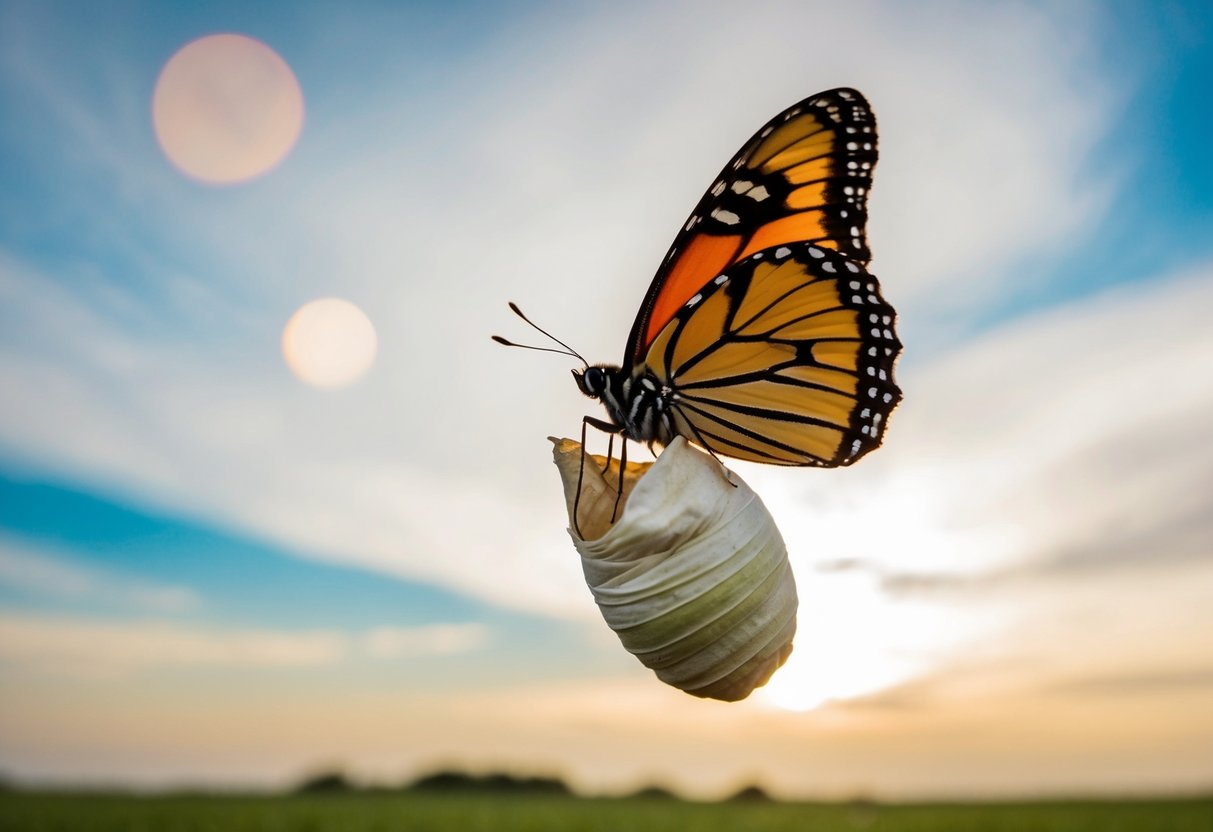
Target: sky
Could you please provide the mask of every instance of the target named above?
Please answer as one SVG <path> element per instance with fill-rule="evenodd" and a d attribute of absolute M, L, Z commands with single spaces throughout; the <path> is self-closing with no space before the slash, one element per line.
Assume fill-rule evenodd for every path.
<path fill-rule="evenodd" d="M 0 3 L 0 18 L 0 777 L 28 783 L 278 787 L 334 765 L 367 782 L 396 782 L 445 766 L 560 775 L 584 793 L 621 793 L 653 782 L 702 798 L 755 782 L 784 797 L 1174 793 L 1213 787 L 1213 260 L 1212 10 L 1204 3 L 414 3 Z M 731 466 L 761 495 L 786 539 L 801 601 L 794 653 L 768 686 L 738 705 L 703 701 L 666 687 L 629 655 L 602 621 L 580 572 L 548 436 L 576 436 L 582 415 L 603 416 L 572 384 L 569 359 L 500 348 L 489 334 L 529 340 L 508 300 L 594 361 L 617 362 L 642 294 L 675 233 L 723 163 L 769 117 L 813 92 L 846 85 L 865 93 L 880 123 L 881 153 L 870 203 L 871 268 L 899 313 L 901 404 L 879 449 L 851 469 L 805 470 Z M 253 80 L 219 89 L 197 80 L 237 58 L 188 66 L 179 50 L 213 34 L 253 47 Z M 307 303 L 340 298 L 338 318 L 298 317 Z"/>

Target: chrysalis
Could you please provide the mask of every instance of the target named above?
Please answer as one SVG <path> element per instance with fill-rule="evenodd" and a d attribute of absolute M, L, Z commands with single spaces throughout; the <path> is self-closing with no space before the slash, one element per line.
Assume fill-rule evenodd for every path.
<path fill-rule="evenodd" d="M 604 457 L 584 456 L 580 443 L 552 439 L 570 516 L 570 534 L 582 560 L 584 576 L 606 622 L 629 650 L 664 682 L 696 696 L 729 701 L 741 700 L 766 682 L 791 652 L 798 598 L 784 543 L 772 518 L 757 495 L 734 474 L 678 436 L 653 463 L 629 463 L 625 473 L 620 517 L 611 524 L 618 488 L 618 461 L 603 475 Z M 579 503 L 581 538 L 573 529 L 572 510 Z M 584 460 L 580 500 L 575 492 Z"/>

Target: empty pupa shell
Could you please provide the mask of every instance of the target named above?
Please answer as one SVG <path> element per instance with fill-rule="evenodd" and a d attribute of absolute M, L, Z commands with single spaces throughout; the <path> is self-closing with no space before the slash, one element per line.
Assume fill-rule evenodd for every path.
<path fill-rule="evenodd" d="M 617 460 L 604 477 L 605 458 L 586 455 L 582 471 L 582 446 L 573 440 L 553 440 L 555 460 L 562 477 L 574 544 L 581 557 L 584 576 L 603 616 L 625 647 L 664 682 L 696 696 L 732 701 L 743 699 L 768 680 L 791 652 L 798 598 L 785 546 L 773 520 L 757 495 L 739 478 L 679 436 L 651 463 L 628 463 L 617 521 L 610 523 L 616 500 L 619 468 Z M 579 524 L 571 523 L 580 472 Z"/>

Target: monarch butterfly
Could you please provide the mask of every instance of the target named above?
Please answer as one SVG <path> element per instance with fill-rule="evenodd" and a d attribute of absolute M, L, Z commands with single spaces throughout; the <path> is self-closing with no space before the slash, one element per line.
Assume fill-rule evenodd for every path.
<path fill-rule="evenodd" d="M 849 465 L 880 445 L 889 415 L 902 397 L 892 373 L 901 345 L 894 331 L 895 311 L 882 297 L 877 280 L 865 268 L 871 256 L 866 240 L 867 198 L 878 153 L 875 120 L 866 99 L 855 89 L 839 88 L 808 97 L 771 119 L 739 150 L 714 181 L 676 237 L 651 284 L 630 332 L 622 365 L 588 365 L 572 372 L 582 393 L 603 403 L 610 421 L 587 416 L 582 422 L 624 438 L 639 441 L 666 445 L 679 434 L 716 455 L 781 465 L 834 467 Z"/>

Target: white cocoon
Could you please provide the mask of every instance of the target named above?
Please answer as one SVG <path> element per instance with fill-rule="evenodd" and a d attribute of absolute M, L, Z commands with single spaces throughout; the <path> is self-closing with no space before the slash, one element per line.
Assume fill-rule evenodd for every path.
<path fill-rule="evenodd" d="M 783 540 L 762 501 L 741 479 L 679 436 L 652 463 L 628 464 L 617 521 L 610 523 L 617 496 L 618 462 L 603 476 L 604 457 L 583 455 L 581 445 L 571 440 L 553 440 L 571 521 L 581 479 L 579 521 L 569 530 L 581 558 L 584 575 L 603 616 L 625 647 L 666 683 L 697 696 L 733 701 L 743 699 L 768 680 L 791 652 L 797 605 L 796 589 Z"/>

